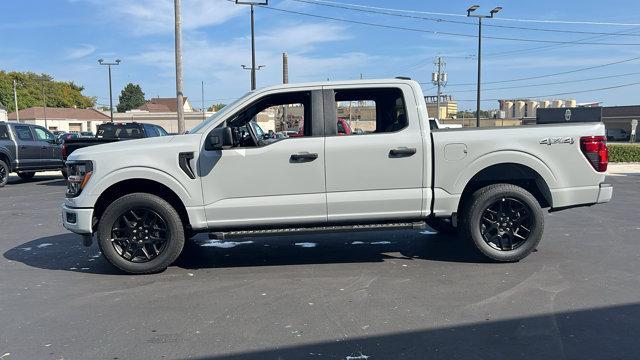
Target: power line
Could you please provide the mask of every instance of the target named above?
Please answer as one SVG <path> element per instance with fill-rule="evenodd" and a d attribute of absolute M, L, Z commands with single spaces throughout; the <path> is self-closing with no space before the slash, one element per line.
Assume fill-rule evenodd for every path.
<path fill-rule="evenodd" d="M 551 97 L 567 95 L 571 95 L 590 92 L 594 92 L 614 89 L 640 85 L 640 82 L 634 82 L 632 83 L 622 84 L 599 88 L 583 90 L 569 92 L 565 92 L 550 94 L 531 96 L 518 96 L 513 98 L 528 99 Z M 484 99 L 480 101 L 494 101 L 503 100 L 503 98 L 492 98 L 490 99 Z M 456 101 L 466 102 L 475 101 L 477 100 L 469 100 L 465 99 L 463 100 L 457 99 Z"/>
<path fill-rule="evenodd" d="M 325 16 L 297 11 L 278 8 L 270 6 L 262 6 L 264 9 L 318 18 L 350 23 L 370 26 L 382 28 L 400 30 L 432 34 L 437 35 L 453 36 L 469 38 L 475 38 L 477 35 L 429 30 L 380 24 L 354 20 Z M 522 42 L 547 43 L 556 44 L 570 44 L 593 45 L 618 46 L 640 46 L 640 43 L 612 43 L 590 42 L 560 41 L 536 39 L 515 38 L 492 36 L 485 36 L 485 38 L 499 40 Z"/>
<path fill-rule="evenodd" d="M 608 63 L 602 64 L 581 68 L 566 71 L 543 75 L 511 79 L 494 81 L 486 82 L 483 84 L 490 84 L 512 82 L 537 79 L 556 76 L 585 71 L 628 62 L 634 61 L 640 59 L 640 55 L 636 57 L 630 58 L 612 62 Z M 461 83 L 457 84 L 449 84 L 449 86 L 464 86 L 475 85 L 475 83 Z"/>
<path fill-rule="evenodd" d="M 314 3 L 320 3 L 336 5 L 356 7 L 365 9 L 378 10 L 406 13 L 421 14 L 457 17 L 467 17 L 463 14 L 451 13 L 435 12 L 412 10 L 389 8 L 370 6 L 357 4 L 338 2 L 323 0 L 313 0 Z M 559 20 L 548 20 L 526 19 L 505 18 L 501 17 L 497 20 L 520 22 L 544 23 L 567 24 L 576 25 L 574 24 L 590 25 L 626 26 L 640 26 L 640 23 L 631 23 L 609 22 L 587 21 Z"/>
<path fill-rule="evenodd" d="M 424 20 L 442 23 L 450 23 L 476 26 L 476 24 L 471 22 L 454 20 L 448 20 L 440 18 L 427 17 L 414 15 L 408 15 L 378 10 L 359 7 L 351 7 L 357 5 L 353 4 L 326 2 L 320 2 L 312 0 L 291 0 L 293 1 L 340 9 L 376 14 L 412 19 Z M 597 35 L 607 35 L 626 36 L 639 37 L 640 35 L 638 34 L 619 32 L 615 33 L 583 31 L 573 30 L 549 29 L 506 25 L 486 24 L 485 26 L 490 27 L 532 31 L 559 33 L 586 34 Z"/>
<path fill-rule="evenodd" d="M 580 79 L 558 82 L 552 82 L 535 84 L 531 84 L 515 86 L 504 87 L 492 88 L 482 88 L 483 91 L 503 90 L 512 89 L 519 89 L 525 87 L 529 88 L 531 87 L 535 87 L 564 84 L 597 80 L 613 78 L 628 76 L 636 75 L 640 74 L 640 72 L 633 72 L 631 73 L 603 76 L 590 78 Z M 457 90 L 451 91 L 448 93 L 455 93 L 476 92 L 476 89 L 470 89 L 468 90 Z"/>
<path fill-rule="evenodd" d="M 532 51 L 544 49 L 555 48 L 566 46 L 574 46 L 578 44 L 564 44 L 566 45 L 558 44 L 550 44 L 552 45 L 547 45 L 532 47 L 524 49 L 518 49 L 499 52 L 489 53 L 485 55 L 488 57 L 495 57 L 499 56 L 504 55 L 519 53 L 531 52 Z M 618 33 L 615 32 L 610 35 L 602 35 L 594 36 L 578 39 L 576 40 L 577 42 L 586 41 L 597 39 L 606 38 Z M 632 32 L 638 32 L 636 30 Z"/>

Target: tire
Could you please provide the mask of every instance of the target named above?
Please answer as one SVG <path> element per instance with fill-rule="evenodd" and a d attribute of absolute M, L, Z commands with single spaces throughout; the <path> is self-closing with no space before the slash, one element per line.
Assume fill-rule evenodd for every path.
<path fill-rule="evenodd" d="M 426 222 L 428 226 L 435 230 L 439 233 L 446 234 L 457 234 L 459 229 L 452 224 L 451 219 L 443 218 L 437 218 L 429 218 Z"/>
<path fill-rule="evenodd" d="M 130 274 L 144 274 L 155 273 L 163 271 L 178 258 L 183 249 L 185 241 L 184 227 L 177 211 L 166 201 L 158 196 L 146 193 L 131 193 L 116 200 L 107 207 L 100 219 L 98 229 L 98 244 L 102 253 L 109 262 L 120 270 Z M 154 239 L 164 240 L 163 242 Z"/>
<path fill-rule="evenodd" d="M 2 160 L 0 160 L 0 188 L 5 186 L 7 184 L 9 176 L 10 170 L 7 164 Z"/>
<path fill-rule="evenodd" d="M 27 181 L 31 180 L 35 176 L 35 172 L 18 172 L 17 174 L 23 181 Z"/>
<path fill-rule="evenodd" d="M 514 262 L 523 259 L 537 247 L 542 237 L 544 226 L 544 216 L 539 203 L 533 195 L 519 186 L 508 184 L 494 184 L 478 190 L 465 203 L 461 220 L 461 232 L 466 238 L 470 238 L 476 249 L 487 258 L 501 262 Z"/>

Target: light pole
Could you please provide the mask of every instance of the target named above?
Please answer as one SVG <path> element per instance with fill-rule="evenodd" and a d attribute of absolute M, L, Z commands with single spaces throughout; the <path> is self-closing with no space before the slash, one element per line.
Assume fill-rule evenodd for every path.
<path fill-rule="evenodd" d="M 495 14 L 499 12 L 503 8 L 498 6 L 491 10 L 489 15 L 484 15 L 473 13 L 481 6 L 477 5 L 473 5 L 467 9 L 467 17 L 473 17 L 478 18 L 478 43 L 477 66 L 477 96 L 476 119 L 476 127 L 480 127 L 480 117 L 481 95 L 481 54 L 482 20 L 484 18 L 493 18 Z"/>
<path fill-rule="evenodd" d="M 108 66 L 109 88 L 110 110 L 110 118 L 112 123 L 113 121 L 113 107 L 112 90 L 112 86 L 111 65 L 115 66 L 120 64 L 121 60 L 117 59 L 113 62 L 106 62 L 102 59 L 97 60 L 101 66 L 102 65 Z"/>
<path fill-rule="evenodd" d="M 244 65 L 241 65 L 243 69 L 247 70 L 251 70 L 251 90 L 255 90 L 256 86 L 256 70 L 260 70 L 264 65 L 256 67 L 255 44 L 254 14 L 254 5 L 263 6 L 268 6 L 268 0 L 235 0 L 235 4 L 246 5 L 250 5 L 251 31 L 251 41 L 252 63 L 250 68 Z"/>

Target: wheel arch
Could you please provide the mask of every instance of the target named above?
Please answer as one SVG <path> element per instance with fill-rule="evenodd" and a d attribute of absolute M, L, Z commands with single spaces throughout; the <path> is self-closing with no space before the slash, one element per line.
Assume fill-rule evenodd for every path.
<path fill-rule="evenodd" d="M 125 195 L 133 193 L 146 193 L 155 195 L 167 201 L 178 213 L 185 227 L 190 228 L 190 223 L 188 213 L 185 205 L 179 196 L 167 186 L 157 181 L 148 179 L 138 178 L 123 180 L 112 185 L 103 191 L 97 199 L 95 204 L 93 213 L 94 221 L 93 228 L 97 227 L 98 221 L 108 206 L 117 199 Z"/>
<path fill-rule="evenodd" d="M 8 166 L 10 173 L 12 170 L 12 165 L 13 165 L 10 157 L 9 154 L 1 149 L 0 150 L 0 160 L 1 160 L 6 163 L 6 165 Z"/>
<path fill-rule="evenodd" d="M 476 190 L 493 184 L 504 183 L 520 186 L 532 194 L 543 208 L 551 207 L 553 203 L 552 197 L 549 185 L 546 179 L 537 171 L 529 166 L 518 163 L 505 162 L 488 166 L 477 172 L 467 181 L 461 195 L 460 202 L 458 206 L 458 213 L 462 208 L 465 199 L 468 199 Z"/>

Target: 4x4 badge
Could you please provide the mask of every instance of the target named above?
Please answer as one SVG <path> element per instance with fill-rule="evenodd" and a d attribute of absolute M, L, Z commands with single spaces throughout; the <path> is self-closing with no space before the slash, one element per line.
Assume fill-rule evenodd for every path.
<path fill-rule="evenodd" d="M 538 143 L 543 144 L 550 145 L 557 144 L 573 144 L 575 140 L 571 137 L 549 137 L 543 139 Z"/>

